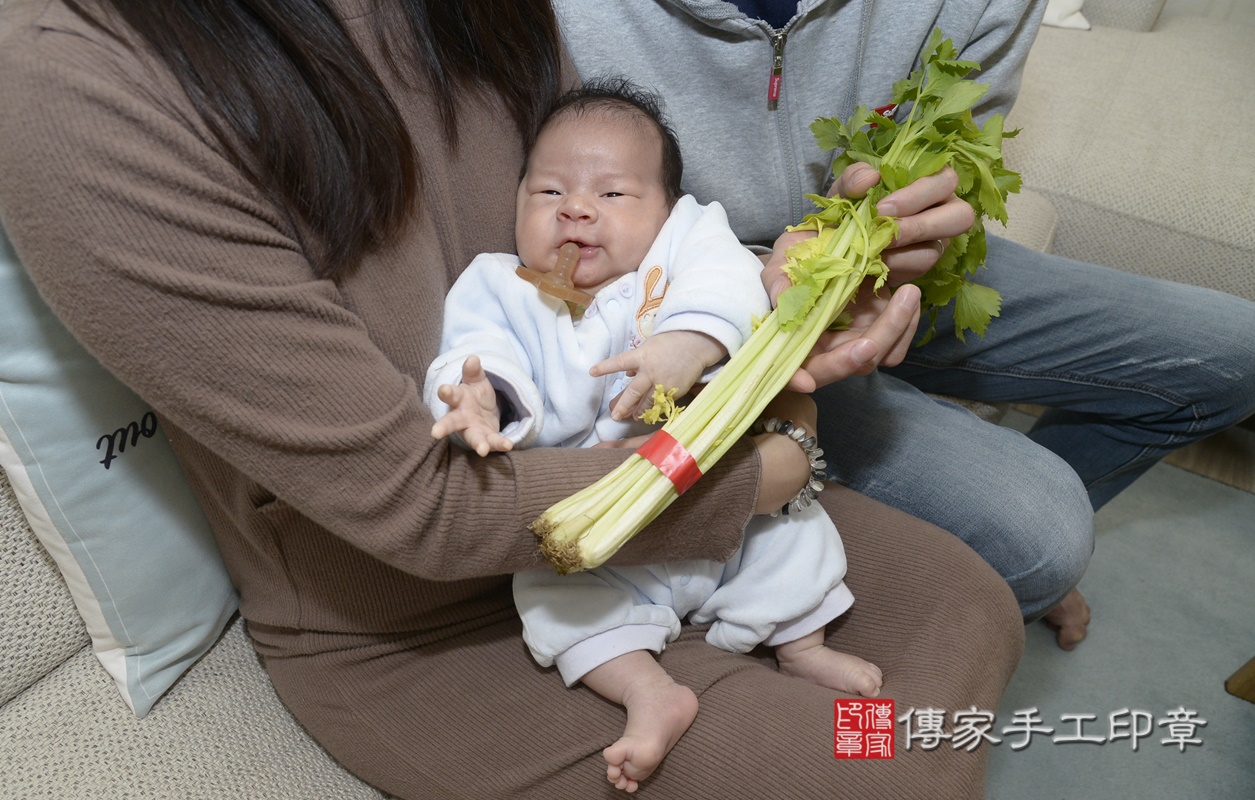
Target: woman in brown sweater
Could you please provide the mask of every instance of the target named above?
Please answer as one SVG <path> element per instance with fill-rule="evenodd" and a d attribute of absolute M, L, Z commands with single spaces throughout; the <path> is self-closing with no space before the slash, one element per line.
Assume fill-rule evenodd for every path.
<path fill-rule="evenodd" d="M 618 450 L 529 450 L 481 459 L 436 440 L 415 385 L 438 350 L 442 300 L 455 277 L 478 251 L 512 251 L 513 201 L 524 136 L 556 92 L 573 80 L 546 1 L 204 0 L 198 3 L 7 0 L 0 22 L 0 217 L 46 300 L 90 351 L 155 407 L 215 530 L 250 632 L 281 697 L 317 740 L 362 779 L 404 798 L 585 798 L 611 794 L 599 752 L 623 730 L 622 710 L 585 690 L 566 690 L 527 656 L 511 601 L 509 573 L 541 564 L 526 525 L 545 508 L 608 471 L 626 455 Z M 834 645 L 881 665 L 896 708 L 994 709 L 1023 644 L 1020 616 L 1007 587 L 977 556 L 944 532 L 835 486 L 821 496 L 843 533 L 857 605 L 830 633 Z M 719 652 L 690 629 L 661 656 L 668 672 L 700 695 L 703 713 L 643 790 L 661 798 L 980 796 L 987 750 L 906 749 L 902 736 L 893 762 L 833 759 L 833 691 L 780 675 L 769 655 Z M 617 564 L 728 557 L 750 515 L 798 489 L 795 444 L 769 435 L 739 443 L 714 470 L 617 556 Z M 908 324 L 885 316 L 874 335 L 898 342 Z"/>

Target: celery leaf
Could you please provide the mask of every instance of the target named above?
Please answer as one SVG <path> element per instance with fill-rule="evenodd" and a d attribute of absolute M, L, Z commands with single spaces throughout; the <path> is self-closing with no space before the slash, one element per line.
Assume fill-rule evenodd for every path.
<path fill-rule="evenodd" d="M 956 333 L 962 342 L 964 330 L 972 330 L 979 336 L 983 336 L 992 317 L 1000 316 L 1001 296 L 995 289 L 966 281 L 961 287 L 955 301 L 954 316 Z"/>

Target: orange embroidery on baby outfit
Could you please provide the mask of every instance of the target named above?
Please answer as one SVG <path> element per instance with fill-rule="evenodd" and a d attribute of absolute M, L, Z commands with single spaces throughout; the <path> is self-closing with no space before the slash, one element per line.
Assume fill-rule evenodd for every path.
<path fill-rule="evenodd" d="M 653 333 L 653 320 L 657 310 L 662 304 L 668 285 L 664 284 L 655 298 L 654 293 L 662 279 L 663 269 L 659 266 L 653 266 L 648 271 L 644 280 L 644 297 L 635 315 L 637 332 L 643 338 Z"/>

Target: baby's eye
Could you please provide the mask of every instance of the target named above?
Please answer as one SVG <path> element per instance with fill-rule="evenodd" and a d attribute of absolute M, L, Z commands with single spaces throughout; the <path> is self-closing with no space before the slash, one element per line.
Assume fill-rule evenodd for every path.
<path fill-rule="evenodd" d="M 608 192 L 603 194 L 604 197 L 611 198 L 615 198 L 623 196 L 623 194 L 619 192 Z"/>

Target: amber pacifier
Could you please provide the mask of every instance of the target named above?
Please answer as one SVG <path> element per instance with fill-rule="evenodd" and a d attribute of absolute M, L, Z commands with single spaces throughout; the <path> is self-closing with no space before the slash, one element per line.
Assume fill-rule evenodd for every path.
<path fill-rule="evenodd" d="M 593 295 L 575 287 L 571 277 L 580 259 L 580 248 L 575 242 L 566 242 L 560 247 L 557 262 L 553 271 L 546 273 L 540 272 L 521 265 L 516 267 L 516 274 L 536 286 L 540 292 L 568 303 L 573 314 L 578 315 L 594 301 Z"/>

